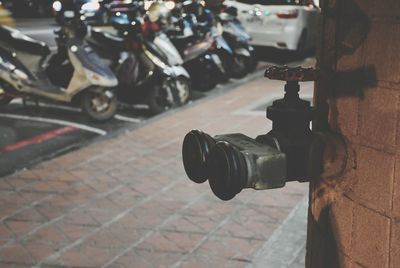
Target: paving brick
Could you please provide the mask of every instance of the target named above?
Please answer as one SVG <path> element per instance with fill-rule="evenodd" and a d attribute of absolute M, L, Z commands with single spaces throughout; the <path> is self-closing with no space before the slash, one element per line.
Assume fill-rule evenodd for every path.
<path fill-rule="evenodd" d="M 354 243 L 352 249 L 352 259 L 366 267 L 388 267 L 389 263 L 389 245 L 390 223 L 389 219 L 369 209 L 356 205 L 354 208 L 354 228 L 353 235 Z"/>
<path fill-rule="evenodd" d="M 212 229 L 216 227 L 220 222 L 213 221 L 212 218 L 186 215 L 179 215 L 162 226 L 161 225 L 161 230 L 164 230 L 174 232 L 196 233 L 197 234 L 206 234 Z"/>
<path fill-rule="evenodd" d="M 19 221 L 7 220 L 6 222 L 5 220 L 5 225 L 9 228 L 10 232 L 11 232 L 17 237 L 23 236 L 24 235 L 28 233 L 37 227 L 41 225 L 42 224 L 38 222 L 24 221 Z"/>
<path fill-rule="evenodd" d="M 195 253 L 212 256 L 218 256 L 227 259 L 240 260 L 246 262 L 250 262 L 256 251 L 266 242 L 261 240 L 246 239 L 242 238 L 235 238 L 227 236 L 213 236 L 203 243 Z"/>
<path fill-rule="evenodd" d="M 51 224 L 51 225 L 44 226 L 39 229 L 34 233 L 28 236 L 25 240 L 27 242 L 31 244 L 34 243 L 45 243 L 52 246 L 52 248 L 57 249 L 63 248 L 65 246 L 69 244 L 69 241 L 62 231 L 58 229 L 55 225 Z"/>
<path fill-rule="evenodd" d="M 82 225 L 68 224 L 64 222 L 58 222 L 56 225 L 58 229 L 59 230 L 63 233 L 64 237 L 70 241 L 70 242 L 74 242 L 79 239 L 83 237 L 86 234 L 93 231 L 95 227 L 93 226 L 86 226 Z"/>
<path fill-rule="evenodd" d="M 394 167 L 395 160 L 394 156 L 389 155 L 383 152 L 377 151 L 377 150 L 364 147 L 361 147 L 358 154 L 357 177 L 351 192 L 348 192 L 348 195 L 362 201 L 367 206 L 383 213 L 390 213 L 391 209 L 391 202 L 393 185 Z M 375 167 L 372 170 L 371 167 Z"/>
<path fill-rule="evenodd" d="M 3 262 L 15 264 L 21 264 L 30 265 L 35 264 L 35 262 L 32 258 L 28 251 L 22 246 L 18 244 L 13 244 L 1 249 L 0 250 L 0 260 Z"/>
<path fill-rule="evenodd" d="M 395 151 L 396 145 L 396 128 L 398 120 L 398 114 L 392 111 L 397 111 L 399 100 L 399 93 L 395 91 L 382 88 L 375 88 L 365 92 L 365 98 L 361 101 L 360 120 L 360 135 L 362 142 L 372 147 L 379 149 L 384 149 L 390 151 Z M 385 121 L 381 119 L 385 117 Z"/>
<path fill-rule="evenodd" d="M 45 241 L 33 241 L 31 242 L 25 242 L 24 241 L 23 246 L 28 253 L 32 256 L 33 260 L 37 263 L 43 259 L 54 254 L 56 251 L 54 248 L 54 246 L 50 244 Z"/>
<path fill-rule="evenodd" d="M 78 210 L 68 213 L 64 219 L 62 220 L 67 224 L 79 225 L 86 226 L 98 226 L 102 223 L 97 222 L 93 217 L 86 213 L 86 211 L 82 209 L 83 210 Z"/>
<path fill-rule="evenodd" d="M 160 268 L 167 267 L 171 267 L 183 257 L 184 255 L 180 253 L 164 252 L 156 252 L 136 249 L 134 251 L 130 251 L 119 258 L 109 267 L 114 268 L 125 268 L 136 267 L 140 268 L 141 267 L 145 268 L 154 267 Z"/>
<path fill-rule="evenodd" d="M 205 236 L 201 234 L 189 233 L 174 232 L 166 231 L 160 231 L 153 234 L 137 246 L 138 250 L 139 249 L 150 251 L 165 252 L 186 253 L 195 248 L 196 244 Z"/>
<path fill-rule="evenodd" d="M 243 268 L 250 263 L 249 262 L 248 260 L 243 260 L 229 259 L 217 256 L 215 256 L 207 254 L 201 254 L 197 253 L 199 254 L 193 254 L 183 261 L 180 267 L 183 268 L 199 268 L 210 267 L 233 268 Z"/>
<path fill-rule="evenodd" d="M 40 222 L 44 222 L 47 220 L 45 216 L 41 214 L 34 208 L 27 208 L 23 210 L 10 218 L 9 219 L 9 220 L 24 221 Z"/>
<path fill-rule="evenodd" d="M 72 249 L 62 254 L 58 259 L 58 260 L 49 264 L 51 265 L 54 263 L 58 263 L 66 267 L 82 267 L 87 268 L 92 267 L 96 267 L 95 263 L 94 263 L 89 259 L 81 253 L 79 249 Z"/>

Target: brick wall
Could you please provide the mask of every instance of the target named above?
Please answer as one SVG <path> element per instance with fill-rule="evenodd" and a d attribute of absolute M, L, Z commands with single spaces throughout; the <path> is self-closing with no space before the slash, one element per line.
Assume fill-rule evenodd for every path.
<path fill-rule="evenodd" d="M 310 185 L 310 206 L 306 266 L 310 268 L 350 267 L 395 268 L 400 267 L 400 135 L 399 127 L 400 71 L 400 0 L 327 0 L 322 2 L 323 8 L 323 15 L 318 53 L 318 64 L 323 73 L 323 79 L 316 83 L 315 101 L 320 113 L 314 125 L 316 130 L 328 127 L 343 134 L 348 144 L 348 163 L 346 171 L 342 176 L 334 178 L 321 178 Z"/>

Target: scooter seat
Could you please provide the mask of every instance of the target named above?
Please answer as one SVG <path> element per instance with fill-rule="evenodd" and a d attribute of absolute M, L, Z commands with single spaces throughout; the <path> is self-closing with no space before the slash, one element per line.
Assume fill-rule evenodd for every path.
<path fill-rule="evenodd" d="M 222 14 L 219 14 L 218 18 L 223 22 L 233 21 L 235 18 L 235 17 L 229 14 L 225 13 L 220 13 Z"/>
<path fill-rule="evenodd" d="M 196 41 L 196 37 L 194 36 L 175 36 L 169 39 L 171 40 L 171 41 L 179 51 L 184 51 L 188 46 L 189 48 L 190 44 L 195 42 Z"/>
<path fill-rule="evenodd" d="M 91 35 L 92 39 L 99 43 L 103 46 L 109 47 L 118 50 L 124 50 L 125 48 L 125 41 L 124 39 L 114 35 L 95 29 L 91 30 Z"/>
<path fill-rule="evenodd" d="M 50 54 L 50 50 L 48 46 L 43 42 L 38 41 L 33 39 L 28 36 L 23 34 L 19 31 L 6 26 L 0 26 L 0 40 L 8 43 L 15 49 L 23 51 L 29 53 L 38 55 L 43 56 Z"/>

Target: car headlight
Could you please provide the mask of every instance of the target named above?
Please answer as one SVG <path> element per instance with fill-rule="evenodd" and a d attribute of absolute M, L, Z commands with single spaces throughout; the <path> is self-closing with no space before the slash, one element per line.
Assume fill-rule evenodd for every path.
<path fill-rule="evenodd" d="M 100 5 L 99 2 L 95 1 L 94 2 L 90 2 L 83 4 L 81 8 L 83 11 L 87 11 L 91 12 L 96 11 L 100 9 Z"/>

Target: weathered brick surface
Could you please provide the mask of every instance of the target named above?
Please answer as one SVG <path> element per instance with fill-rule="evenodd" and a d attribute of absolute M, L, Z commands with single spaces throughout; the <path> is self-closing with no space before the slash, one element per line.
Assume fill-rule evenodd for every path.
<path fill-rule="evenodd" d="M 400 242 L 399 244 L 400 238 L 400 222 L 396 220 L 392 220 L 391 239 L 390 238 L 391 243 L 390 246 L 392 250 L 391 249 L 390 258 L 391 262 L 390 263 L 390 268 L 400 267 Z"/>
<path fill-rule="evenodd" d="M 358 153 L 357 173 L 357 177 L 354 181 L 354 185 L 351 192 L 346 193 L 354 200 L 356 200 L 369 208 L 379 211 L 388 215 L 391 212 L 393 184 L 395 160 L 394 155 L 389 155 L 385 153 L 371 148 L 361 147 Z"/>
<path fill-rule="evenodd" d="M 344 252 L 348 252 L 351 250 L 352 242 L 353 225 L 354 221 L 353 216 L 353 205 L 351 201 L 347 198 L 343 198 L 332 204 L 330 215 L 330 220 L 332 223 L 332 227 L 335 238 L 340 251 Z"/>
<path fill-rule="evenodd" d="M 397 111 L 399 100 L 399 93 L 395 91 L 381 88 L 366 90 L 364 98 L 361 102 L 360 117 L 360 126 L 359 133 L 362 143 L 375 148 L 392 152 L 394 152 L 396 147 L 396 129 L 398 121 L 398 113 L 393 111 Z"/>
<path fill-rule="evenodd" d="M 377 77 L 379 81 L 396 82 L 396 83 L 400 82 L 400 65 L 399 67 L 400 55 L 396 54 L 398 44 L 400 43 L 400 25 L 397 23 L 383 23 L 377 22 L 372 24 L 372 26 L 366 42 L 365 53 L 365 66 L 369 65 L 374 66 L 377 73 Z"/>
<path fill-rule="evenodd" d="M 354 239 L 353 246 L 350 251 L 354 260 L 366 267 L 388 267 L 389 261 L 389 254 L 390 220 L 387 218 L 361 206 L 354 206 L 354 230 L 353 228 Z"/>
<path fill-rule="evenodd" d="M 30 267 L 34 265 L 45 267 L 126 267 L 243 267 L 251 261 L 253 255 L 287 216 L 292 209 L 307 193 L 308 185 L 292 182 L 283 189 L 270 191 L 260 191 L 244 190 L 236 199 L 229 202 L 222 202 L 212 195 L 208 185 L 196 185 L 187 179 L 182 166 L 181 155 L 181 142 L 186 132 L 193 128 L 200 128 L 212 134 L 241 131 L 252 137 L 269 131 L 270 125 L 263 116 L 235 114 L 236 111 L 270 94 L 281 95 L 283 91 L 282 83 L 260 79 L 223 95 L 194 105 L 149 123 L 142 127 L 112 139 L 103 141 L 44 163 L 0 180 L 0 267 Z"/>
<path fill-rule="evenodd" d="M 322 77 L 316 89 L 319 96 L 317 108 L 324 102 L 329 101 L 329 125 L 344 136 L 352 153 L 345 173 L 327 181 L 322 179 L 312 183 L 310 189 L 313 200 L 310 205 L 311 210 L 309 224 L 308 251 L 306 263 L 307 268 L 366 267 L 399 267 L 399 231 L 398 222 L 400 214 L 400 197 L 399 142 L 400 138 L 399 123 L 400 56 L 396 51 L 400 41 L 398 17 L 400 13 L 400 2 L 393 0 L 376 1 L 350 0 L 329 0 L 324 2 L 334 8 L 325 14 L 322 24 L 321 49 L 318 56 L 320 66 L 339 75 Z M 355 70 L 359 71 L 343 79 L 343 71 L 350 73 Z M 359 73 L 364 73 L 360 80 Z M 333 17 L 331 12 L 338 15 Z"/>

